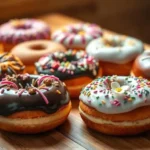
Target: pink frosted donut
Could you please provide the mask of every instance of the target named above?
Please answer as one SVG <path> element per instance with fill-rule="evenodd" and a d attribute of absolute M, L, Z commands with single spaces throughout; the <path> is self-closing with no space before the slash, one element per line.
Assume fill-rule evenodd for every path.
<path fill-rule="evenodd" d="M 50 39 L 50 30 L 48 25 L 47 25 L 42 21 L 41 21 L 34 19 L 21 19 L 19 20 L 11 20 L 8 22 L 0 26 L 0 43 L 2 43 L 5 51 L 8 51 L 15 45 L 22 42 L 27 41 L 41 39 Z"/>
<path fill-rule="evenodd" d="M 55 41 L 61 43 L 68 48 L 79 49 L 85 49 L 86 45 L 92 40 L 94 39 L 102 36 L 102 30 L 99 26 L 95 24 L 84 23 L 81 23 L 77 24 L 73 24 L 66 26 L 61 29 L 58 30 L 53 33 L 52 38 Z"/>

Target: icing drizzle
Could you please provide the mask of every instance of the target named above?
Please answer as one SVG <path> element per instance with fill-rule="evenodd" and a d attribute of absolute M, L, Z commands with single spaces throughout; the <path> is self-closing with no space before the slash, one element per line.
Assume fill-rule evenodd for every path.
<path fill-rule="evenodd" d="M 35 19 L 21 19 L 19 20 L 11 20 L 8 22 L 0 26 L 0 40 L 1 42 L 15 44 L 26 41 L 38 39 L 49 39 L 50 37 L 50 30 L 48 26 L 43 22 Z"/>
<path fill-rule="evenodd" d="M 66 47 L 71 48 L 85 48 L 85 47 L 90 41 L 94 39 L 102 36 L 102 30 L 99 26 L 95 24 L 84 23 L 81 23 L 77 24 L 73 24 L 66 26 L 61 29 L 56 31 L 52 36 L 52 39 L 57 42 L 64 44 Z"/>

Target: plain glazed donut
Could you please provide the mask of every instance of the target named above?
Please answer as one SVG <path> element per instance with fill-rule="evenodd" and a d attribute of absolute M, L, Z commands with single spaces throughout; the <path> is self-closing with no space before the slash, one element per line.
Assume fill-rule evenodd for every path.
<path fill-rule="evenodd" d="M 1 54 L 0 55 L 0 81 L 5 75 L 9 75 L 23 73 L 25 67 L 19 58 L 15 56 L 10 53 L 3 53 Z"/>
<path fill-rule="evenodd" d="M 23 42 L 32 40 L 45 39 L 50 39 L 50 31 L 49 26 L 42 21 L 34 19 L 17 19 L 15 20 L 10 20 L 10 21 L 6 23 L 1 25 L 0 28 L 0 43 L 3 45 L 4 51 L 9 51 L 17 44 Z"/>
<path fill-rule="evenodd" d="M 57 51 L 66 51 L 66 50 L 63 45 L 60 44 L 52 41 L 46 40 L 36 40 L 34 41 L 30 41 L 22 43 L 19 44 L 12 49 L 11 53 L 19 57 L 26 66 L 26 71 L 29 73 L 33 73 L 34 71 L 34 63 L 42 56 L 48 54 L 50 54 Z"/>
<path fill-rule="evenodd" d="M 66 120 L 69 113 L 71 109 L 71 104 L 69 96 L 65 86 L 57 77 L 53 76 L 45 75 L 41 76 L 37 75 L 21 74 L 23 75 L 17 74 L 19 75 L 7 76 L 0 82 L 0 129 L 7 131 L 21 133 L 37 133 L 46 131 L 52 129 L 61 124 Z"/>
<path fill-rule="evenodd" d="M 62 52 L 56 52 L 52 54 L 47 55 L 40 58 L 38 62 L 35 63 L 36 69 L 36 73 L 39 74 L 45 74 L 54 75 L 58 77 L 63 81 L 64 81 L 67 87 L 71 97 L 76 98 L 79 96 L 81 90 L 85 85 L 93 80 L 97 75 L 101 76 L 102 74 L 102 70 L 99 66 L 99 63 L 92 57 L 87 55 L 85 51 L 82 50 L 78 51 L 68 50 L 70 51 Z"/>
<path fill-rule="evenodd" d="M 99 26 L 95 24 L 85 23 L 80 23 L 76 24 L 73 24 L 66 26 L 61 29 L 58 30 L 53 33 L 52 38 L 55 41 L 61 43 L 68 48 L 74 49 L 78 50 L 76 49 L 82 50 L 80 49 L 85 49 L 86 45 L 91 41 L 94 39 L 102 36 L 102 30 Z"/>
<path fill-rule="evenodd" d="M 133 64 L 132 70 L 131 71 L 131 75 L 135 76 L 139 77 L 137 76 L 142 76 L 142 77 L 147 79 L 150 80 L 150 51 L 148 50 L 145 51 L 140 55 L 136 58 Z"/>
<path fill-rule="evenodd" d="M 132 67 L 133 62 L 136 57 L 143 52 L 144 48 L 143 43 L 139 40 L 131 37 L 127 37 L 122 35 L 106 35 L 106 36 L 94 40 L 89 43 L 86 48 L 87 53 L 92 56 L 96 59 L 99 60 L 103 69 L 103 74 L 106 75 L 129 75 Z"/>
<path fill-rule="evenodd" d="M 149 112 L 150 106 L 150 83 L 148 80 L 141 78 L 126 76 L 107 76 L 96 79 L 85 87 L 82 91 L 79 98 L 81 100 L 80 103 L 79 109 L 81 116 L 85 122 L 87 126 L 98 131 L 102 132 L 106 134 L 119 135 L 128 135 L 137 134 L 146 131 L 150 129 L 150 110 Z"/>

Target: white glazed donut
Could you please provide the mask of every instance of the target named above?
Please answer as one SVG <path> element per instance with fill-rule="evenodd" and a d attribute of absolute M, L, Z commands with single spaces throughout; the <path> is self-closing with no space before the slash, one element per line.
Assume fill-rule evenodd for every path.
<path fill-rule="evenodd" d="M 63 44 L 68 48 L 77 48 L 84 49 L 89 42 L 94 39 L 102 36 L 102 30 L 99 26 L 95 24 L 84 23 L 81 23 L 77 24 L 73 24 L 66 26 L 63 28 L 53 33 L 52 38 L 55 41 Z"/>
<path fill-rule="evenodd" d="M 85 87 L 81 93 L 79 99 L 84 103 L 89 106 L 96 109 L 98 111 L 107 114 L 116 114 L 128 112 L 133 110 L 139 107 L 150 105 L 150 82 L 147 80 L 142 78 L 126 76 L 107 76 L 100 78 L 100 77 L 96 79 Z"/>
<path fill-rule="evenodd" d="M 143 52 L 144 48 L 143 43 L 139 40 L 135 38 L 123 36 L 124 35 L 109 35 L 111 36 L 106 36 L 102 38 L 98 38 L 92 41 L 87 45 L 86 50 L 88 54 L 93 56 L 94 57 L 98 60 L 106 62 L 114 63 L 119 64 L 124 64 L 129 62 L 136 58 L 139 54 Z"/>
<path fill-rule="evenodd" d="M 80 100 L 79 109 L 81 117 L 88 127 L 106 134 L 117 135 L 131 135 L 140 133 L 146 131 L 150 130 L 150 81 L 143 78 L 132 77 L 128 76 L 107 76 L 95 79 L 94 81 L 89 84 L 82 90 L 79 98 Z"/>

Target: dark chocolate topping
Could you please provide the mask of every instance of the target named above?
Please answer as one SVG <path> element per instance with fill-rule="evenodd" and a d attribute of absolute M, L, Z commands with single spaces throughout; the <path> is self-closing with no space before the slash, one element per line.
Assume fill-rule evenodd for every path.
<path fill-rule="evenodd" d="M 84 52 L 86 51 L 79 51 L 75 52 L 75 51 L 70 50 L 66 52 L 56 52 L 52 54 L 47 55 L 40 58 L 38 62 L 35 63 L 37 73 L 39 74 L 43 74 L 54 75 L 58 77 L 62 80 L 71 79 L 80 76 L 90 76 L 91 78 L 95 78 L 97 74 L 99 68 L 99 64 L 93 57 L 89 56 Z"/>
<path fill-rule="evenodd" d="M 0 82 L 0 115 L 6 116 L 14 113 L 15 112 L 29 110 L 41 110 L 49 114 L 56 112 L 61 107 L 69 102 L 69 95 L 64 84 L 58 78 L 54 76 L 44 75 L 43 76 L 37 75 L 31 75 L 25 74 L 23 75 L 17 75 L 9 76 L 9 75 Z"/>

